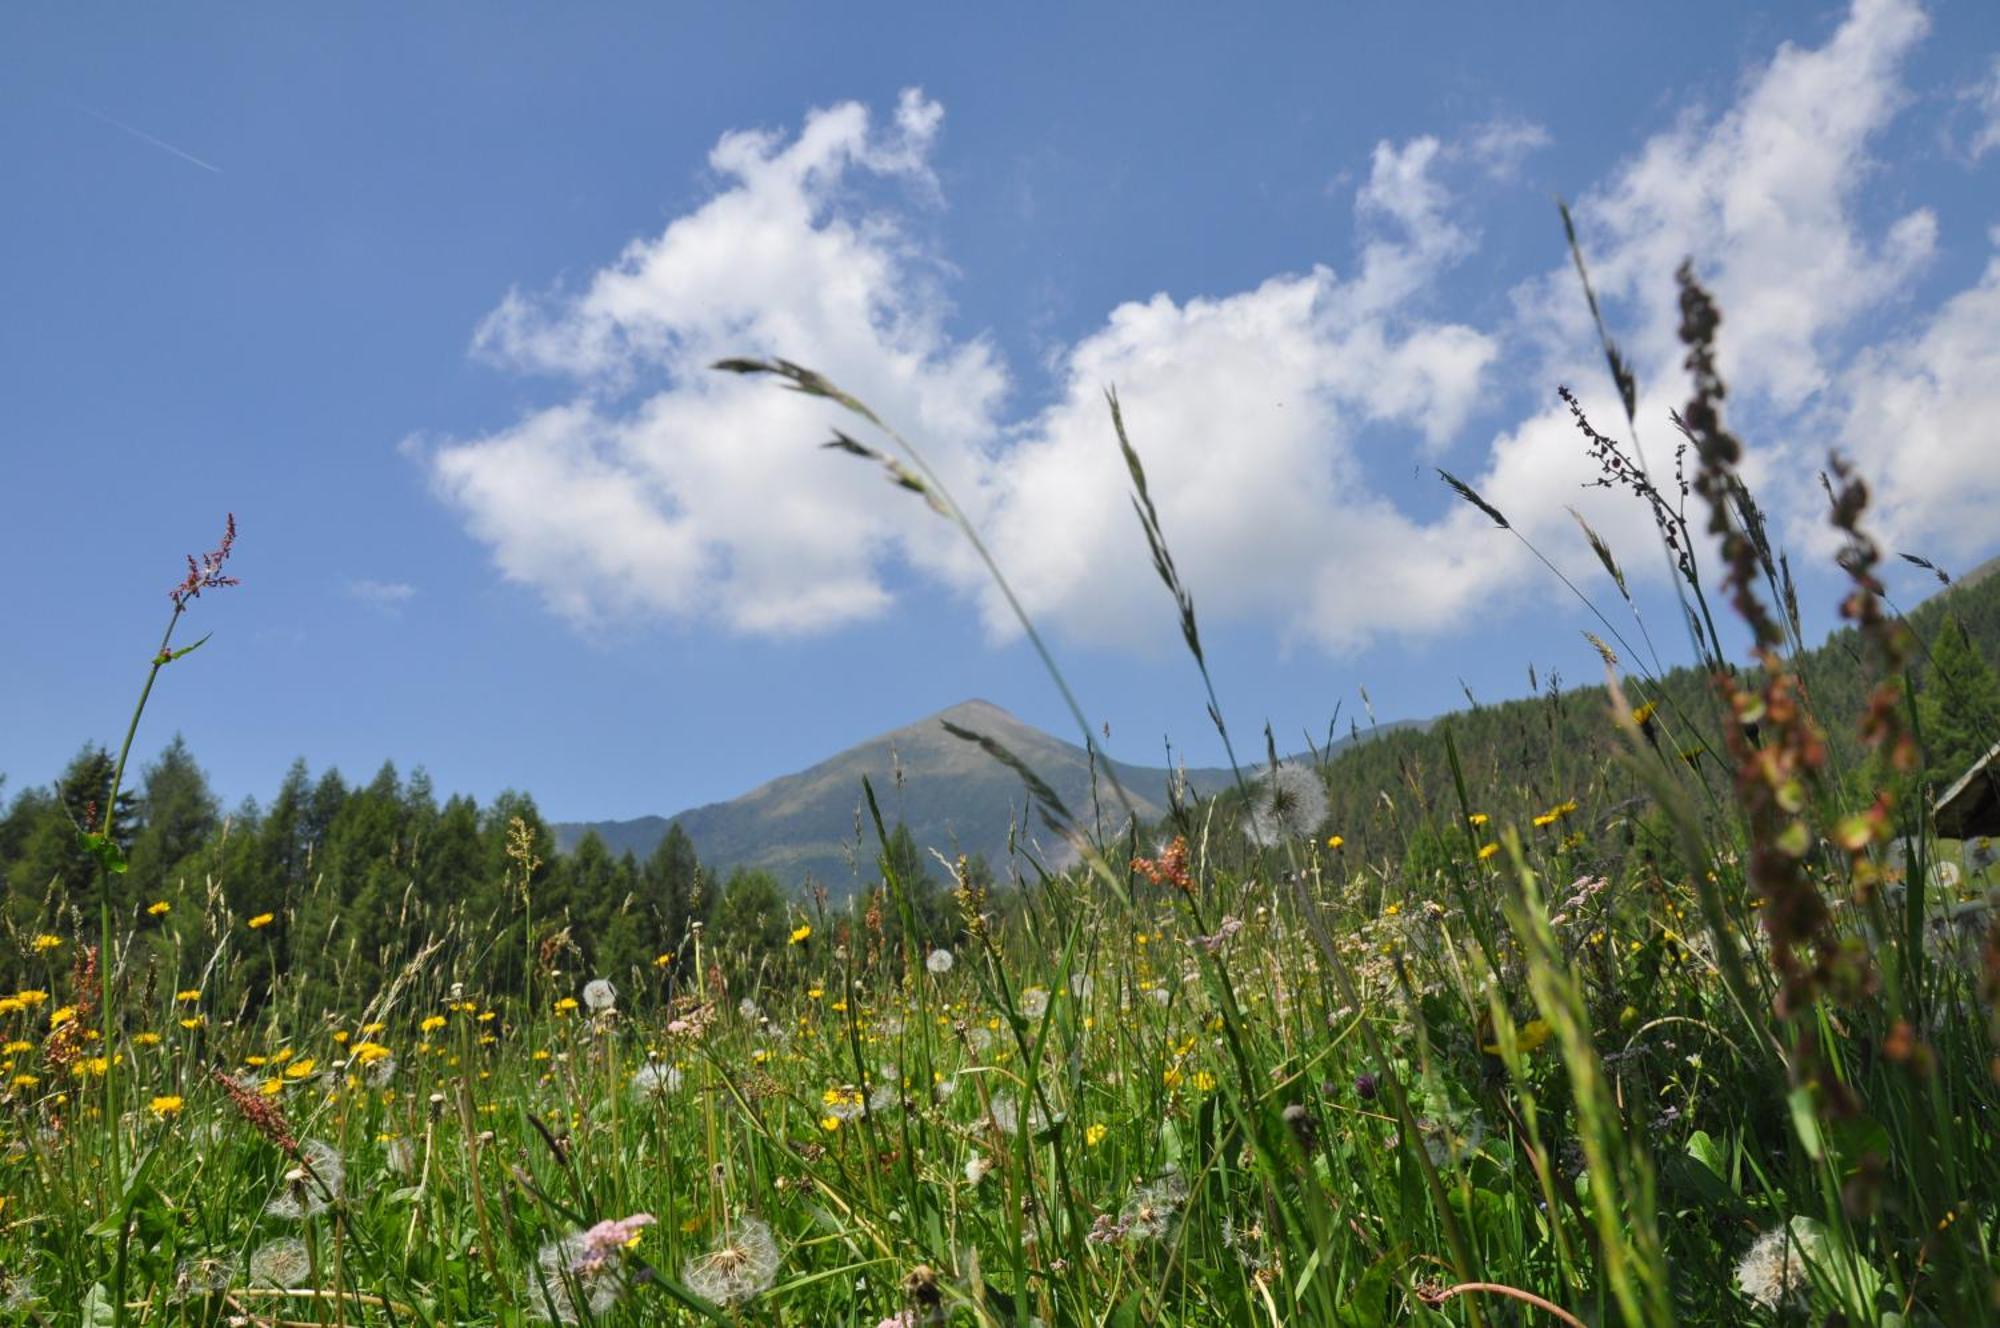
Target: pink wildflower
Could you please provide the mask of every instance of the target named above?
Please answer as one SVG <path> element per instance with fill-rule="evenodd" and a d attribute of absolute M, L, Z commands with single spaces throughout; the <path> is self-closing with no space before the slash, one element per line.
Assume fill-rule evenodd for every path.
<path fill-rule="evenodd" d="M 620 1250 L 636 1241 L 645 1227 L 655 1224 L 656 1219 L 649 1213 L 638 1213 L 622 1219 L 602 1221 L 583 1233 L 581 1249 L 572 1267 L 577 1274 L 588 1274 L 596 1272 L 617 1256 Z"/>

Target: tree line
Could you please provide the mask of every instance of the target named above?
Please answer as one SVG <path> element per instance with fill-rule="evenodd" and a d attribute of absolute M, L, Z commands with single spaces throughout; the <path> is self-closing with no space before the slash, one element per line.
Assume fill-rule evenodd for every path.
<path fill-rule="evenodd" d="M 800 900 L 768 871 L 711 871 L 677 823 L 648 855 L 614 855 L 594 832 L 563 854 L 531 795 L 508 790 L 484 805 L 465 795 L 441 798 L 421 767 L 405 778 L 388 762 L 364 785 L 295 761 L 268 804 L 251 799 L 225 811 L 188 744 L 178 734 L 120 798 L 110 824 L 127 864 L 123 873 L 108 873 L 83 845 L 80 828 L 97 824 L 110 789 L 114 762 L 103 746 L 87 744 L 51 785 L 22 788 L 0 814 L 1 927 L 7 932 L 0 981 L 29 981 L 45 964 L 37 938 L 93 939 L 106 889 L 121 943 L 141 957 L 174 947 L 173 969 L 184 974 L 199 957 L 182 954 L 194 933 L 252 941 L 233 964 L 250 992 L 268 991 L 279 978 L 305 992 L 367 989 L 426 953 L 437 964 L 462 964 L 488 991 L 519 991 L 534 972 L 621 976 L 625 981 L 675 981 L 692 959 L 698 931 L 708 951 L 753 968 L 783 951 L 799 927 L 828 916 L 825 896 Z M 959 924 L 937 868 L 898 824 L 875 865 L 910 891 L 926 939 L 948 944 Z"/>

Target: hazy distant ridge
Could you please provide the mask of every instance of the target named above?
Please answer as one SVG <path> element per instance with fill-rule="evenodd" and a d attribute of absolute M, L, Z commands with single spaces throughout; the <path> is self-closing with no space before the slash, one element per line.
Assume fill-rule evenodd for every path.
<path fill-rule="evenodd" d="M 861 778 L 872 781 L 886 822 L 904 821 L 921 846 L 949 854 L 983 852 L 998 871 L 1006 854 L 1009 825 L 1020 820 L 1026 794 L 1019 777 L 972 744 L 949 735 L 941 721 L 994 738 L 1048 782 L 1079 819 L 1093 815 L 1089 757 L 1083 748 L 1034 728 L 987 701 L 971 700 L 864 742 L 802 771 L 777 778 L 735 799 L 677 813 L 619 821 L 558 823 L 553 828 L 565 852 L 594 829 L 614 852 L 647 855 L 676 820 L 689 835 L 702 862 L 718 872 L 745 865 L 769 870 L 788 886 L 801 884 L 808 873 L 839 894 L 852 885 L 857 812 L 863 816 L 859 879 L 873 880 L 874 833 L 866 821 Z M 1156 819 L 1166 812 L 1169 771 L 1161 768 L 1112 763 L 1118 777 L 1143 818 Z M 1189 787 L 1200 796 L 1215 793 L 1234 781 L 1228 769 L 1187 769 Z M 1020 833 L 1052 856 L 1060 849 L 1037 822 L 1028 822 Z M 1117 825 L 1115 796 L 1101 779 L 1098 801 L 1108 829 Z"/>

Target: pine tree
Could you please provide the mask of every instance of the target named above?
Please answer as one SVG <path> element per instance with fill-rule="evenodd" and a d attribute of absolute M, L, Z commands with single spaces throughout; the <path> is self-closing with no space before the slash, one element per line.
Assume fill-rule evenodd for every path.
<path fill-rule="evenodd" d="M 716 950 L 735 959 L 743 966 L 738 971 L 748 974 L 761 960 L 782 950 L 788 935 L 788 916 L 786 899 L 776 880 L 767 871 L 739 868 L 732 874 L 716 906 L 713 933 Z"/>
<path fill-rule="evenodd" d="M 128 876 L 128 895 L 144 905 L 170 890 L 179 867 L 197 854 L 220 823 L 219 804 L 182 736 L 177 733 L 155 762 L 145 768 L 138 802 L 141 824 L 132 846 Z"/>
<path fill-rule="evenodd" d="M 112 779 L 114 762 L 105 748 L 89 744 L 73 758 L 49 795 L 30 801 L 31 821 L 16 828 L 20 855 L 6 866 L 9 892 L 16 897 L 15 916 L 38 916 L 42 911 L 42 901 L 53 898 L 63 907 L 81 910 L 86 917 L 96 917 L 102 874 L 95 859 L 83 849 L 82 830 L 98 826 Z M 132 843 L 137 798 L 128 790 L 120 792 L 112 825 L 112 837 L 128 854 Z"/>
<path fill-rule="evenodd" d="M 640 870 L 640 893 L 660 919 L 662 950 L 676 954 L 677 961 L 691 946 L 691 923 L 708 920 L 712 899 L 692 842 L 677 822 L 671 825 Z"/>
<path fill-rule="evenodd" d="M 2000 680 L 1989 662 L 1967 637 L 1955 614 L 1947 616 L 1932 643 L 1929 669 L 1918 703 L 1918 718 L 1932 776 L 1941 786 L 1951 783 L 2000 740 Z"/>

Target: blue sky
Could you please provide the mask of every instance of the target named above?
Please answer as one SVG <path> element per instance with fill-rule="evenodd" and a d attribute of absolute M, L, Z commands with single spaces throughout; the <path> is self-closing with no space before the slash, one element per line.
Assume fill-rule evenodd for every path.
<path fill-rule="evenodd" d="M 1199 763 L 1220 754 L 1124 497 L 1101 389 L 1117 386 L 1205 622 L 1224 703 L 1239 734 L 1322 732 L 1333 711 L 1414 717 L 1525 690 L 1528 666 L 1593 680 L 1585 617 L 1515 543 L 1448 498 L 1431 467 L 1463 474 L 1606 603 L 1615 599 L 1563 509 L 1582 505 L 1632 570 L 1661 644 L 1677 642 L 1641 514 L 1595 491 L 1552 389 L 1573 382 L 1604 428 L 1618 422 L 1562 251 L 1551 199 L 1574 198 L 1614 323 L 1643 376 L 1642 435 L 1662 455 L 1675 402 L 1671 268 L 1691 253 L 1720 291 L 1736 410 L 1765 500 L 1803 561 L 1824 563 L 1812 472 L 1837 442 L 1882 483 L 1884 537 L 1962 568 L 1996 552 L 2000 399 L 2000 12 L 1981 0 L 1858 0 L 1852 5 L 1209 7 L 556 6 L 13 8 L 1 19 L 0 544 L 18 575 L 0 658 L 0 764 L 12 790 L 50 778 L 85 739 L 116 743 L 184 553 L 206 549 L 234 510 L 242 588 L 203 599 L 187 629 L 216 639 L 162 682 L 139 752 L 182 730 L 226 798 L 268 794 L 295 754 L 365 779 L 385 757 L 478 796 L 524 786 L 556 817 L 636 816 L 728 797 L 866 736 L 975 695 L 1062 732 L 1061 704 L 950 532 L 856 461 L 813 449 L 836 419 L 821 406 L 699 370 L 718 352 L 784 354 L 833 372 L 922 442 L 976 516 L 1122 759 L 1155 760 L 1167 736 Z M 1817 570 L 1805 582 L 1816 628 L 1829 626 L 1834 583 Z"/>

